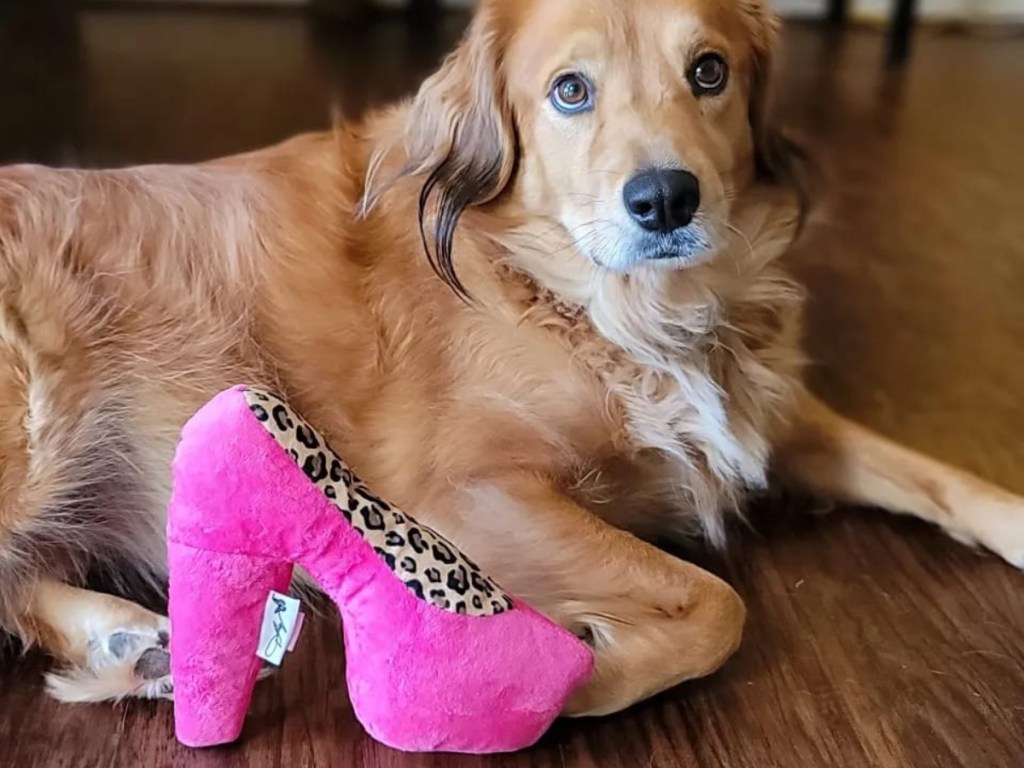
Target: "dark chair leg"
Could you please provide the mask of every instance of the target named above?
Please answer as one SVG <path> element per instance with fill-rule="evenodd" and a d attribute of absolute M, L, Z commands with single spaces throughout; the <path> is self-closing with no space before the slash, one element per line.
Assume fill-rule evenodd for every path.
<path fill-rule="evenodd" d="M 898 66 L 904 64 L 908 57 L 915 18 L 917 0 L 894 0 L 895 4 L 889 30 L 887 48 L 887 58 L 890 65 Z"/>
<path fill-rule="evenodd" d="M 836 26 L 840 26 L 844 25 L 847 19 L 849 2 L 846 0 L 829 0 L 827 19 L 828 23 Z"/>

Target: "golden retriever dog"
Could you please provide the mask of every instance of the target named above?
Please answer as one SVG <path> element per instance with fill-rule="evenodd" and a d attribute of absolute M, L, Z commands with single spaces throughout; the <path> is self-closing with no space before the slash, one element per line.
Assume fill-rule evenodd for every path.
<path fill-rule="evenodd" d="M 597 661 L 595 678 L 571 700 L 566 715 L 606 714 L 721 666 L 740 644 L 745 607 L 729 584 L 647 542 L 700 534 L 721 545 L 728 516 L 773 476 L 831 497 L 915 515 L 1024 566 L 1024 502 L 981 480 L 905 449 L 834 414 L 801 387 L 801 290 L 779 265 L 800 224 L 793 149 L 766 122 L 765 98 L 777 22 L 761 0 L 482 0 L 462 43 L 409 102 L 272 148 L 199 165 L 88 171 L 19 166 L 0 169 L 0 624 L 29 646 L 37 645 L 60 661 L 50 689 L 63 700 L 169 696 L 166 620 L 128 600 L 140 586 L 163 586 L 166 574 L 164 530 L 172 454 L 183 422 L 216 392 L 241 382 L 275 388 L 322 430 L 371 486 L 454 540 L 501 583 L 592 644 Z M 98 574 L 123 592 L 117 597 L 87 589 Z"/>

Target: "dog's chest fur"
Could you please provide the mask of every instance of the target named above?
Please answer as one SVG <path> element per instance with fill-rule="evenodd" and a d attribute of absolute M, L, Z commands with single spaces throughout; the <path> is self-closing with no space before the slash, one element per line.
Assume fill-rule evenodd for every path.
<path fill-rule="evenodd" d="M 772 438 L 786 418 L 796 388 L 802 361 L 798 346 L 800 293 L 795 284 L 773 266 L 752 275 L 730 293 L 704 292 L 676 305 L 665 305 L 662 297 L 616 296 L 609 306 L 569 307 L 541 289 L 526 299 L 526 319 L 559 338 L 577 367 L 601 383 L 614 427 L 609 454 L 587 457 L 575 474 L 572 491 L 578 501 L 615 524 L 648 536 L 685 535 L 701 531 L 715 540 L 723 536 L 722 513 L 736 508 L 749 491 L 764 488 Z M 627 318 L 618 310 L 625 299 L 636 312 Z"/>

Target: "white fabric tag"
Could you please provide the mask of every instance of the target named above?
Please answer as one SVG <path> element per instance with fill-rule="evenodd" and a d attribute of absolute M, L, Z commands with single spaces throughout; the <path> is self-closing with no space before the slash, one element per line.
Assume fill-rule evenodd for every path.
<path fill-rule="evenodd" d="M 303 622 L 304 616 L 300 611 L 300 601 L 292 597 L 271 591 L 267 598 L 256 656 L 276 666 L 280 666 L 285 653 L 293 649 Z"/>

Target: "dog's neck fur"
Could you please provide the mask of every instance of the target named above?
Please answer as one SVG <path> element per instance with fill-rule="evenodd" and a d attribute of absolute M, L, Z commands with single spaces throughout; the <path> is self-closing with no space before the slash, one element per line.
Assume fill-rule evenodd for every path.
<path fill-rule="evenodd" d="M 642 269 L 625 276 L 598 269 L 579 254 L 553 256 L 536 248 L 539 242 L 549 243 L 520 228 L 500 238 L 508 259 L 500 266 L 518 286 L 525 319 L 555 334 L 602 383 L 623 413 L 623 450 L 637 463 L 660 466 L 644 491 L 654 506 L 679 506 L 681 493 L 713 541 L 723 538 L 721 511 L 737 507 L 744 492 L 765 485 L 771 437 L 785 419 L 796 389 L 802 360 L 798 344 L 801 291 L 775 263 L 792 240 L 793 220 L 782 207 L 755 202 L 737 216 L 737 234 L 709 263 L 682 270 Z"/>

